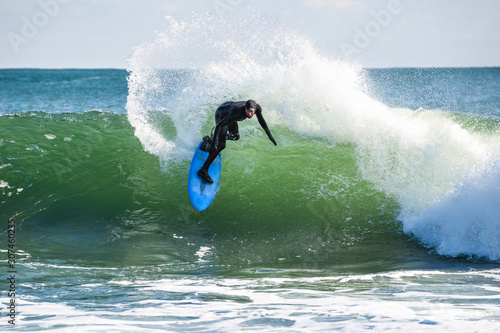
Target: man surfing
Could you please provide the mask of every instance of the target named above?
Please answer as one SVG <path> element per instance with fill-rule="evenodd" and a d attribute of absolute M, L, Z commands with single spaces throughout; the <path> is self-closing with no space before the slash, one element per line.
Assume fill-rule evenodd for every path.
<path fill-rule="evenodd" d="M 262 115 L 262 107 L 253 100 L 246 101 L 231 102 L 233 101 L 225 102 L 218 107 L 215 113 L 216 125 L 212 142 L 209 149 L 209 155 L 203 166 L 198 170 L 198 174 L 205 182 L 212 184 L 213 182 L 208 173 L 208 169 L 217 156 L 226 146 L 226 140 L 238 140 L 240 139 L 237 122 L 249 118 L 249 119 L 256 115 L 259 123 L 275 146 L 277 145 Z"/>

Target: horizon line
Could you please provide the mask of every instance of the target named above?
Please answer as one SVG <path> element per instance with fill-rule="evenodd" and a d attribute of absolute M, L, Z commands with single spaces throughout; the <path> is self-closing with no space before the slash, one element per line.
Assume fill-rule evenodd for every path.
<path fill-rule="evenodd" d="M 500 65 L 485 65 L 481 66 L 477 65 L 470 66 L 379 66 L 361 66 L 361 68 L 366 69 L 449 69 L 484 68 L 500 68 Z M 128 71 L 128 68 L 110 67 L 0 67 L 0 70 L 123 70 Z M 180 70 L 187 70 L 191 68 L 165 68 L 163 69 Z"/>

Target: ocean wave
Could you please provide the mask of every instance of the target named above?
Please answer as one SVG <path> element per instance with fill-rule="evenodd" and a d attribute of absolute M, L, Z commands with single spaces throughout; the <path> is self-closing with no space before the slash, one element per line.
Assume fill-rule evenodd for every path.
<path fill-rule="evenodd" d="M 246 24 L 227 22 L 222 24 L 214 17 L 194 17 L 190 22 L 178 22 L 169 17 L 167 29 L 159 33 L 155 41 L 137 47 L 129 62 L 129 93 L 127 105 L 128 118 L 145 150 L 159 157 L 167 171 L 174 160 L 188 161 L 191 152 L 201 137 L 208 133 L 213 124 L 213 112 L 217 105 L 226 100 L 256 99 L 263 107 L 264 115 L 272 131 L 278 131 L 279 149 L 293 156 L 303 140 L 325 140 L 327 146 L 353 145 L 355 162 L 352 166 L 359 172 L 361 181 L 367 181 L 376 191 L 396 200 L 399 205 L 399 217 L 404 229 L 413 234 L 408 226 L 416 224 L 431 204 L 444 198 L 450 190 L 456 188 L 473 169 L 486 165 L 492 154 L 497 154 L 498 134 L 475 133 L 454 120 L 451 114 L 435 110 L 392 108 L 370 97 L 365 92 L 363 73 L 359 66 L 324 57 L 308 38 L 287 27 L 273 22 L 262 23 L 263 17 L 247 19 Z M 333 148 L 327 153 L 332 166 L 319 173 L 330 178 L 316 184 L 313 178 L 302 184 L 305 190 L 315 183 L 318 189 L 334 181 L 342 171 L 334 168 L 337 149 Z M 468 253 L 495 259 L 497 252 L 484 252 L 481 238 L 477 240 L 477 249 L 466 248 L 450 251 L 439 249 L 441 254 L 454 255 Z M 311 160 L 319 157 L 317 145 L 308 145 L 294 161 L 306 168 Z M 260 132 L 256 125 L 248 121 L 240 127 L 248 128 L 244 136 L 258 137 Z M 266 163 L 266 158 L 254 155 L 254 160 L 245 159 L 256 167 Z M 172 75 L 172 68 L 190 68 L 185 73 Z M 444 238 L 457 237 L 456 230 L 450 229 Z M 316 197 L 308 195 L 303 200 L 313 203 Z M 277 151 L 265 149 L 268 159 Z M 493 225 L 498 222 L 487 219 L 486 223 Z M 417 235 L 425 243 L 425 236 Z M 244 159 L 247 153 L 241 153 L 240 157 Z M 288 130 L 295 134 L 287 137 Z"/>

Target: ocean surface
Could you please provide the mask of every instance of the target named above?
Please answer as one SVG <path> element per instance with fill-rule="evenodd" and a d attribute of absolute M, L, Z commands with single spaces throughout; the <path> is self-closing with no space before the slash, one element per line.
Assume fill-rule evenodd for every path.
<path fill-rule="evenodd" d="M 500 68 L 407 68 L 367 69 L 323 55 L 307 37 L 278 25 L 272 33 L 257 26 L 223 27 L 208 18 L 195 18 L 188 24 L 171 20 L 155 40 L 134 48 L 127 69 L 0 69 L 0 239 L 3 267 L 0 330 L 68 332 L 224 332 L 247 331 L 286 332 L 372 331 L 495 332 L 500 326 Z M 221 184 L 216 199 L 206 211 L 198 212 L 191 206 L 186 188 L 191 156 L 202 137 L 212 130 L 216 106 L 227 100 L 243 100 L 256 99 L 279 146 L 272 145 L 254 118 L 239 123 L 241 138 L 224 149 Z"/>

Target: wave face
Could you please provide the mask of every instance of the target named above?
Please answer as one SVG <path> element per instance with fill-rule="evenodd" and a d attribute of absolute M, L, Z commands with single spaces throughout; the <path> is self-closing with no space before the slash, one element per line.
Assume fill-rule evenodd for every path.
<path fill-rule="evenodd" d="M 326 230 L 366 229 L 375 230 L 380 226 L 400 222 L 405 233 L 412 235 L 441 254 L 477 256 L 500 260 L 499 211 L 500 186 L 499 177 L 499 125 L 497 116 L 478 116 L 418 108 L 391 107 L 369 96 L 364 72 L 358 66 L 325 57 L 308 38 L 279 23 L 267 22 L 265 18 L 251 16 L 222 24 L 214 17 L 194 17 L 190 22 L 179 22 L 169 17 L 166 29 L 158 34 L 156 40 L 137 47 L 129 61 L 129 93 L 127 103 L 128 119 L 145 150 L 159 158 L 166 173 L 175 178 L 180 164 L 185 168 L 197 143 L 213 126 L 213 113 L 217 105 L 227 100 L 254 99 L 263 106 L 264 115 L 279 144 L 276 148 L 270 145 L 255 121 L 246 121 L 240 125 L 242 140 L 229 146 L 225 153 L 222 188 L 211 210 L 252 221 L 259 218 L 290 221 L 290 226 L 306 225 L 309 220 L 324 221 Z M 458 89 L 456 98 L 463 93 Z M 352 238 L 360 237 L 359 231 Z"/>
<path fill-rule="evenodd" d="M 187 175 L 190 161 L 178 160 L 169 164 L 168 170 L 162 170 L 156 157 L 144 151 L 125 115 L 95 111 L 54 114 L 39 111 L 0 116 L 2 135 L 1 185 L 2 217 L 17 219 L 21 231 L 18 239 L 25 253 L 48 260 L 83 260 L 89 263 L 104 261 L 149 264 L 169 263 L 174 271 L 188 265 L 216 261 L 221 265 L 273 265 L 281 260 L 294 267 L 314 267 L 332 262 L 353 263 L 346 252 L 369 261 L 379 255 L 388 256 L 387 244 L 391 243 L 396 256 L 402 240 L 394 223 L 396 206 L 393 200 L 378 192 L 359 176 L 355 163 L 355 147 L 347 144 L 333 146 L 322 139 L 303 139 L 297 134 L 282 128 L 276 132 L 283 140 L 284 147 L 280 150 L 269 144 L 255 128 L 244 127 L 242 144 L 232 145 L 224 157 L 224 174 L 218 195 L 208 211 L 199 214 L 190 204 L 187 192 Z M 310 150 L 318 151 L 319 155 L 311 161 Z M 381 240 L 386 244 L 383 251 L 377 245 Z M 106 259 L 101 257 L 105 249 Z"/>

